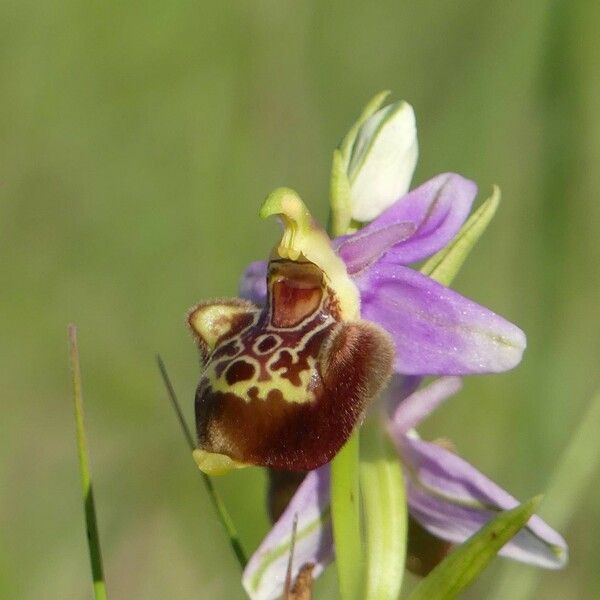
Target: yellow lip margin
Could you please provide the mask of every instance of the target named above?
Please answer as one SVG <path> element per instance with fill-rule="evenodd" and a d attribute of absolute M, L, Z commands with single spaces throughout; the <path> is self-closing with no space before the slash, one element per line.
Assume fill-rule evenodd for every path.
<path fill-rule="evenodd" d="M 229 456 L 222 454 L 208 452 L 200 449 L 196 449 L 192 452 L 192 456 L 196 464 L 201 471 L 208 475 L 215 476 L 222 475 L 236 469 L 244 468 L 249 465 L 241 463 L 230 458 Z"/>

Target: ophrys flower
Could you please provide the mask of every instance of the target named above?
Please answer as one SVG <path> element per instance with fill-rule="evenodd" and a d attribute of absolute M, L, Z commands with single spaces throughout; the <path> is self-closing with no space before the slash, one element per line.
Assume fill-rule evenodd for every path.
<path fill-rule="evenodd" d="M 203 362 L 203 370 L 196 396 L 196 415 L 199 447 L 195 454 L 197 465 L 208 474 L 249 464 L 294 471 L 308 471 L 330 461 L 349 436 L 371 400 L 384 386 L 392 370 L 393 345 L 388 335 L 379 327 L 361 319 L 359 290 L 349 275 L 344 262 L 332 247 L 325 232 L 311 217 L 299 197 L 292 190 L 282 189 L 273 193 L 262 206 L 261 216 L 279 215 L 284 227 L 283 236 L 272 252 L 265 280 L 265 303 L 261 308 L 239 299 L 213 301 L 198 305 L 189 313 L 189 323 L 198 340 Z"/>
<path fill-rule="evenodd" d="M 526 340 L 520 329 L 486 309 L 404 265 L 425 258 L 446 245 L 454 237 L 467 216 L 477 189 L 473 183 L 457 175 L 448 174 L 439 176 L 403 197 L 361 231 L 330 241 L 323 229 L 314 221 L 298 196 L 289 189 L 276 190 L 264 203 L 261 216 L 279 215 L 284 231 L 267 264 L 252 266 L 241 289 L 252 292 L 255 305 L 241 299 L 219 300 L 199 304 L 190 312 L 189 323 L 198 341 L 204 368 L 196 395 L 196 415 L 199 447 L 195 454 L 199 467 L 209 474 L 249 464 L 299 471 L 313 470 L 329 461 L 350 435 L 368 405 L 387 381 L 392 365 L 402 374 L 464 374 L 507 370 L 519 362 Z"/>

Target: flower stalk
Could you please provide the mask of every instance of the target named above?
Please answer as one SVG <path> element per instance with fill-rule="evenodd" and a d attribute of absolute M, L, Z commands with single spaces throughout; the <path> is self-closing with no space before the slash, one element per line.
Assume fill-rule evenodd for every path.
<path fill-rule="evenodd" d="M 403 475 L 396 451 L 382 431 L 382 426 L 372 420 L 362 427 L 363 451 L 360 462 L 360 479 L 365 518 L 366 542 L 366 569 L 364 593 L 362 597 L 371 600 L 396 600 L 399 596 L 402 584 L 406 554 L 407 526 L 407 505 Z"/>
<path fill-rule="evenodd" d="M 363 563 L 360 518 L 360 504 L 359 467 L 360 441 L 359 434 L 355 432 L 331 463 L 331 505 L 333 528 L 336 552 L 336 564 L 340 593 L 342 600 L 360 600 L 361 596 L 362 576 L 361 567 Z"/>

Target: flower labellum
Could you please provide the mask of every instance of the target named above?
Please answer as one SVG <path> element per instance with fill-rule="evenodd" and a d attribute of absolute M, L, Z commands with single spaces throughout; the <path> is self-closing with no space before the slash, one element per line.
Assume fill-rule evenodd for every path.
<path fill-rule="evenodd" d="M 199 346 L 203 367 L 195 402 L 198 448 L 193 454 L 199 468 L 210 475 L 246 465 L 257 465 L 292 471 L 312 470 L 330 461 L 351 434 L 371 401 L 386 383 L 392 370 L 394 350 L 389 335 L 376 325 L 360 319 L 360 295 L 342 260 L 335 252 L 325 232 L 312 218 L 299 197 L 292 190 L 280 189 L 269 196 L 261 208 L 261 217 L 278 215 L 283 225 L 283 236 L 271 254 L 267 274 L 267 300 L 262 308 L 242 299 L 222 299 L 199 304 L 189 312 L 188 322 Z"/>

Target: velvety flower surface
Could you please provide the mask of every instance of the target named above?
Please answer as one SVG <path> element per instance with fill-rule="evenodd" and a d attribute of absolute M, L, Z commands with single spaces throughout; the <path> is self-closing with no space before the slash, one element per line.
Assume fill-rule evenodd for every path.
<path fill-rule="evenodd" d="M 264 305 L 260 306 L 241 298 L 217 299 L 199 303 L 188 312 L 188 323 L 201 355 L 202 369 L 195 399 L 197 447 L 193 454 L 199 469 L 214 475 L 250 465 L 265 466 L 275 470 L 301 472 L 313 470 L 331 461 L 350 436 L 374 399 L 386 385 L 393 370 L 394 352 L 393 342 L 386 330 L 360 316 L 360 292 L 341 257 L 336 253 L 326 232 L 313 218 L 297 193 L 281 187 L 264 200 L 260 215 L 264 217 L 276 216 L 284 226 L 281 238 L 272 250 L 265 279 L 266 291 Z"/>
<path fill-rule="evenodd" d="M 422 389 L 406 394 L 418 384 L 417 378 L 397 379 L 390 392 L 390 413 L 385 427 L 398 450 L 407 486 L 409 513 L 419 524 L 436 537 L 454 543 L 461 543 L 477 531 L 500 511 L 511 509 L 518 505 L 517 500 L 459 456 L 437 444 L 420 439 L 414 428 L 440 404 L 461 388 L 461 380 L 456 377 L 442 377 Z M 293 522 L 297 515 L 297 542 L 292 573 L 297 573 L 304 564 L 315 564 L 315 576 L 334 558 L 329 511 L 329 467 L 325 466 L 308 474 L 282 515 L 250 561 L 243 575 L 243 585 L 253 600 L 270 600 L 280 597 L 283 589 Z M 560 568 L 567 562 L 567 546 L 563 538 L 540 518 L 534 515 L 522 530 L 500 551 L 501 555 L 530 564 L 547 568 Z"/>
<path fill-rule="evenodd" d="M 402 197 L 372 222 L 356 233 L 340 237 L 332 242 L 332 246 L 345 263 L 347 271 L 360 291 L 361 317 L 379 325 L 391 335 L 395 346 L 395 368 L 398 373 L 409 375 L 459 375 L 505 371 L 519 363 L 526 344 L 525 336 L 521 330 L 500 316 L 406 266 L 410 263 L 424 259 L 445 247 L 456 235 L 469 214 L 477 189 L 473 182 L 455 174 L 439 175 Z M 241 295 L 259 305 L 265 304 L 267 263 L 255 262 L 248 267 L 241 280 Z"/>

